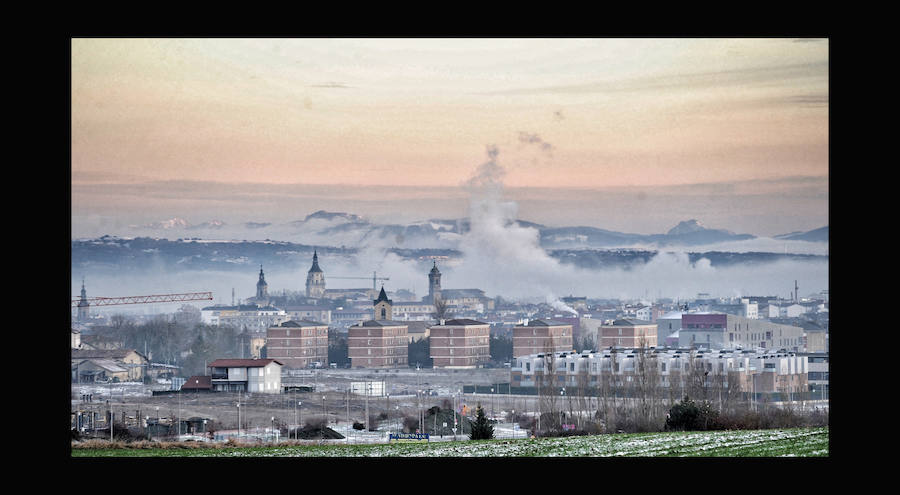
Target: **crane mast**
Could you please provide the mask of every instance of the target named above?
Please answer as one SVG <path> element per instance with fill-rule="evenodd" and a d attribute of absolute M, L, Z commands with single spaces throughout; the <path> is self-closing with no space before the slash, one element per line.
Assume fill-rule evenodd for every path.
<path fill-rule="evenodd" d="M 97 306 L 150 303 L 169 302 L 204 300 L 213 300 L 212 292 L 195 292 L 193 293 L 165 294 L 155 295 L 136 296 L 114 297 L 101 297 L 73 298 L 71 307 L 75 307 L 85 301 L 89 306 Z"/>

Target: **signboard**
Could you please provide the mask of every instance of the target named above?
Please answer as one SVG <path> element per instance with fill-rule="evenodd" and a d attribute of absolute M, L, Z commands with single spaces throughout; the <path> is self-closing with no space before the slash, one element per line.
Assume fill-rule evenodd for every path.
<path fill-rule="evenodd" d="M 366 395 L 368 390 L 368 396 L 379 397 L 383 397 L 385 394 L 385 381 L 366 381 L 364 382 L 351 382 L 351 393 L 358 395 Z"/>
<path fill-rule="evenodd" d="M 401 433 L 397 434 L 391 433 L 389 436 L 389 443 L 412 443 L 429 442 L 429 434 L 413 433 Z"/>

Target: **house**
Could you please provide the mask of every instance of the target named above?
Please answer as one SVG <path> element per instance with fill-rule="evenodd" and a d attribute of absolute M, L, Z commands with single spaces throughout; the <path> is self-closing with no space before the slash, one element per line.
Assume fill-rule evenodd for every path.
<path fill-rule="evenodd" d="M 128 381 L 128 369 L 117 364 L 114 360 L 108 359 L 87 359 L 73 364 L 73 381 L 80 383 L 104 383 L 109 381 L 118 382 Z"/>
<path fill-rule="evenodd" d="M 260 393 L 281 393 L 281 369 L 283 365 L 279 360 L 268 359 L 218 359 L 208 364 L 212 390 L 217 392 L 222 391 Z"/>
<path fill-rule="evenodd" d="M 141 381 L 144 377 L 146 368 L 150 362 L 139 352 L 132 349 L 114 349 L 110 350 L 82 349 L 71 349 L 72 378 L 74 382 L 85 380 L 91 382 L 98 380 Z M 115 365 L 115 369 L 109 367 L 110 363 Z"/>
<path fill-rule="evenodd" d="M 181 386 L 181 391 L 188 392 L 211 392 L 212 390 L 211 376 L 192 376 Z"/>

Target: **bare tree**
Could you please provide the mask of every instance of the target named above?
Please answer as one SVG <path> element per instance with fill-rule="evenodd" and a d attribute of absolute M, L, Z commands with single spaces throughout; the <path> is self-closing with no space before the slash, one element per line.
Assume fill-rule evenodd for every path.
<path fill-rule="evenodd" d="M 636 350 L 634 381 L 637 415 L 638 421 L 635 422 L 645 429 L 649 430 L 657 413 L 655 406 L 659 387 L 660 377 L 656 354 L 650 351 L 646 344 L 646 340 L 642 337 Z"/>
<path fill-rule="evenodd" d="M 558 428 L 558 423 L 557 404 L 556 400 L 557 396 L 555 383 L 556 371 L 556 355 L 553 348 L 553 342 L 552 337 L 545 341 L 543 354 L 542 369 L 539 373 L 535 370 L 535 377 L 539 398 L 539 403 L 538 412 L 540 419 L 540 431 L 550 431 Z"/>
<path fill-rule="evenodd" d="M 446 301 L 439 297 L 435 297 L 433 303 L 435 310 L 432 314 L 432 317 L 439 322 L 444 319 L 448 316 L 448 305 Z"/>

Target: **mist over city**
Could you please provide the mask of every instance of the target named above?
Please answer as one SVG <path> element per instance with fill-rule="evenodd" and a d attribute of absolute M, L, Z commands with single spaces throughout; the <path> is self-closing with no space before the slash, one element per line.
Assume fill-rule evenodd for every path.
<path fill-rule="evenodd" d="M 72 409 L 72 455 L 132 455 L 176 445 L 189 451 L 242 455 L 250 446 L 285 447 L 277 456 L 324 456 L 323 445 L 345 445 L 342 456 L 479 455 L 437 450 L 358 450 L 354 447 L 437 448 L 440 443 L 503 439 L 526 443 L 487 455 L 595 455 L 597 442 L 636 433 L 767 431 L 770 453 L 828 456 L 829 250 L 829 38 L 81 38 L 71 39 L 71 185 L 70 262 Z M 748 436 L 723 439 L 693 438 L 684 454 L 639 449 L 629 455 L 762 456 Z M 578 436 L 587 446 L 548 444 Z"/>

